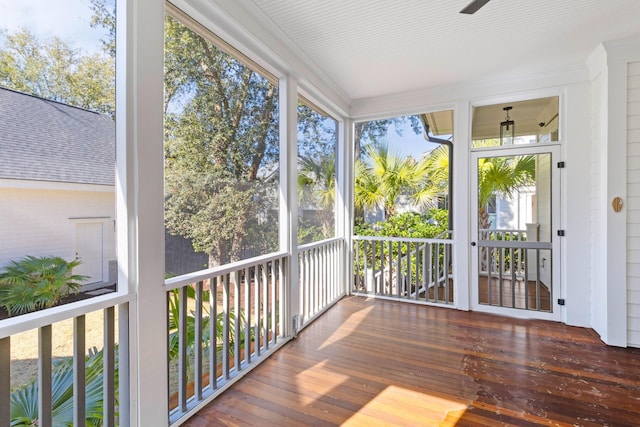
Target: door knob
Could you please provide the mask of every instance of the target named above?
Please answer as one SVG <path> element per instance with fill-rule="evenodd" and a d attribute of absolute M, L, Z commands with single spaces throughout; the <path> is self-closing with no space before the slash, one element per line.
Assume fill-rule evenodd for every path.
<path fill-rule="evenodd" d="M 476 242 L 471 242 L 471 246 L 476 246 Z"/>

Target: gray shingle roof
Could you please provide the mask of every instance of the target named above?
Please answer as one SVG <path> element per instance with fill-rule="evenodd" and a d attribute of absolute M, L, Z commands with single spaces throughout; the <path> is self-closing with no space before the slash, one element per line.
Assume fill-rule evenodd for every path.
<path fill-rule="evenodd" d="M 79 108 L 29 95 L 0 87 L 0 178 L 105 185 L 115 185 L 115 123 L 110 117 Z"/>

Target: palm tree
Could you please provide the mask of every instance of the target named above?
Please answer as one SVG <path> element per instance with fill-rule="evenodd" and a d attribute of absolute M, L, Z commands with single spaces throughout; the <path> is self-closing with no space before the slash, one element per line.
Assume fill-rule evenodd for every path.
<path fill-rule="evenodd" d="M 355 204 L 357 208 L 379 206 L 384 209 L 385 218 L 389 218 L 396 214 L 396 204 L 401 194 L 414 195 L 419 188 L 423 178 L 415 160 L 410 157 L 402 158 L 389 152 L 387 144 L 380 145 L 370 145 L 365 148 L 365 160 L 357 161 L 355 167 Z"/>
<path fill-rule="evenodd" d="M 305 202 L 321 209 L 321 219 L 323 235 L 328 238 L 332 233 L 335 196 L 335 154 L 331 152 L 331 155 L 315 159 L 310 157 L 300 156 L 298 160 L 299 165 L 298 180 L 298 197 L 301 202 Z"/>
<path fill-rule="evenodd" d="M 77 293 L 82 283 L 87 277 L 81 275 L 73 274 L 73 269 L 80 264 L 81 260 L 67 261 L 60 257 L 40 257 L 28 256 L 19 260 L 11 261 L 0 275 L 0 306 L 4 307 L 10 315 L 19 314 L 51 307 L 59 302 L 61 298 L 73 293 Z"/>
<path fill-rule="evenodd" d="M 510 198 L 516 190 L 535 183 L 535 176 L 536 156 L 527 155 L 529 156 L 501 157 L 480 158 L 478 161 L 478 225 L 480 229 L 484 229 L 489 228 L 489 217 L 486 208 L 492 196 L 498 194 Z"/>
<path fill-rule="evenodd" d="M 54 367 L 51 380 L 52 384 L 52 426 L 72 426 L 74 419 L 73 413 L 74 403 L 73 394 L 74 372 L 71 358 L 57 363 Z M 103 350 L 97 351 L 91 350 L 86 358 L 85 371 L 86 391 L 85 395 L 86 407 L 86 425 L 92 427 L 101 427 L 103 423 L 103 378 L 104 354 Z M 38 425 L 38 403 L 39 397 L 38 381 L 34 381 L 29 384 L 12 392 L 10 400 L 10 415 L 12 427 L 32 427 Z M 116 362 L 114 379 L 116 394 L 118 389 L 118 366 L 116 357 Z"/>
<path fill-rule="evenodd" d="M 413 196 L 416 203 L 421 206 L 434 207 L 434 202 L 441 198 L 443 194 L 447 194 L 449 190 L 448 181 L 449 183 L 449 148 L 444 145 L 440 146 L 422 157 L 417 164 L 417 172 L 421 179 L 417 190 Z"/>

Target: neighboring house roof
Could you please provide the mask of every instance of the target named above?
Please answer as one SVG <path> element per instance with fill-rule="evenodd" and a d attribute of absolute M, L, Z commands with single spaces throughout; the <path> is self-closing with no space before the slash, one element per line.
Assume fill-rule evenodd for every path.
<path fill-rule="evenodd" d="M 103 185 L 115 185 L 115 123 L 110 117 L 79 108 L 0 87 L 0 179 L 30 180 Z"/>

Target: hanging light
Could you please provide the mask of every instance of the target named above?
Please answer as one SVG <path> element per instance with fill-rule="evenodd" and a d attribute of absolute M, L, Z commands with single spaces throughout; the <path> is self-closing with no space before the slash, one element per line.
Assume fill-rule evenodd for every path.
<path fill-rule="evenodd" d="M 500 123 L 500 145 L 513 145 L 515 136 L 515 122 L 511 119 L 509 115 L 509 111 L 514 107 L 508 106 L 502 109 L 506 112 L 506 116 L 505 120 Z"/>

